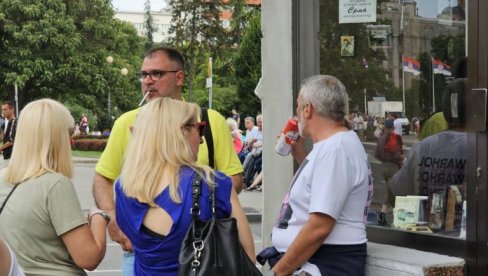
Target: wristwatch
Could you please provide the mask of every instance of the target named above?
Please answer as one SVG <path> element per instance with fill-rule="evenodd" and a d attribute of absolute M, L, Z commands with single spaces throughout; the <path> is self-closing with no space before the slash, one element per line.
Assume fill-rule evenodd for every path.
<path fill-rule="evenodd" d="M 92 216 L 97 214 L 100 215 L 106 220 L 107 224 L 111 221 L 111 216 L 106 212 L 102 210 L 96 210 L 91 212 L 90 212 L 88 216 L 88 222 L 90 226 L 92 218 Z"/>

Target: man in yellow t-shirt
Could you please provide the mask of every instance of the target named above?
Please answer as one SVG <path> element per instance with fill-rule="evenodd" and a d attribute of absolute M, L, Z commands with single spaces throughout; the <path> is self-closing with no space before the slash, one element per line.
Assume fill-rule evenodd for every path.
<path fill-rule="evenodd" d="M 93 192 L 97 206 L 115 218 L 113 187 L 114 180 L 119 176 L 123 162 L 124 153 L 131 136 L 131 130 L 139 109 L 136 109 L 125 113 L 115 121 L 108 143 L 97 164 L 93 187 Z M 149 50 L 146 54 L 140 72 L 141 90 L 147 101 L 161 97 L 170 97 L 182 100 L 181 90 L 184 82 L 184 60 L 181 54 L 174 49 L 163 47 L 158 47 Z M 243 168 L 233 148 L 232 140 L 224 117 L 216 111 L 208 109 L 209 123 L 211 127 L 214 150 L 214 168 L 226 174 L 231 177 L 234 187 L 238 193 L 242 190 L 242 176 Z M 124 251 L 132 251 L 132 245 L 113 220 L 108 224 L 108 231 L 112 240 L 118 242 Z M 205 141 L 200 148 L 198 158 L 200 164 L 209 164 L 208 149 Z M 123 275 L 132 275 L 130 261 L 134 259 L 129 257 L 129 266 L 124 259 Z"/>

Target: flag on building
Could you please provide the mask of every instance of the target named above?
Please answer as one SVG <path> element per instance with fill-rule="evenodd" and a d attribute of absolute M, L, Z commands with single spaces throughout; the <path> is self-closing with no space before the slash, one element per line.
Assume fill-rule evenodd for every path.
<path fill-rule="evenodd" d="M 451 76 L 450 66 L 437 59 L 433 59 L 432 62 L 433 73 L 436 74 L 442 74 L 446 76 Z"/>
<path fill-rule="evenodd" d="M 418 60 L 411 58 L 407 57 L 403 57 L 403 68 L 404 72 L 409 72 L 414 74 L 415 75 L 419 75 L 421 71 L 420 70 L 420 63 Z"/>

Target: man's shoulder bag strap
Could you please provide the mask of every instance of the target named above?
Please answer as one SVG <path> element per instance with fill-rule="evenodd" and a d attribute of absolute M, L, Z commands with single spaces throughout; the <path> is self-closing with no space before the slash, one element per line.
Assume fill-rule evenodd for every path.
<path fill-rule="evenodd" d="M 208 109 L 206 108 L 202 108 L 201 111 L 201 120 L 207 122 L 205 126 L 203 134 L 204 134 L 205 140 L 207 145 L 208 151 L 209 166 L 214 169 L 214 146 L 211 127 L 209 118 L 208 113 Z"/>

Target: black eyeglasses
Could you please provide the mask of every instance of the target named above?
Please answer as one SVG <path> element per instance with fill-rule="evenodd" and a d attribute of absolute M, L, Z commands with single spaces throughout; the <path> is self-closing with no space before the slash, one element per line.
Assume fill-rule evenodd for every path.
<path fill-rule="evenodd" d="M 143 71 L 141 71 L 137 74 L 137 78 L 142 82 L 149 76 L 151 80 L 155 81 L 159 80 L 167 73 L 172 73 L 180 71 L 178 70 L 154 70 L 149 72 Z"/>
<path fill-rule="evenodd" d="M 184 126 L 189 128 L 194 127 L 196 127 L 199 133 L 199 136 L 202 137 L 203 137 L 203 134 L 205 127 L 207 123 L 204 121 L 202 122 L 192 123 L 184 125 Z"/>

